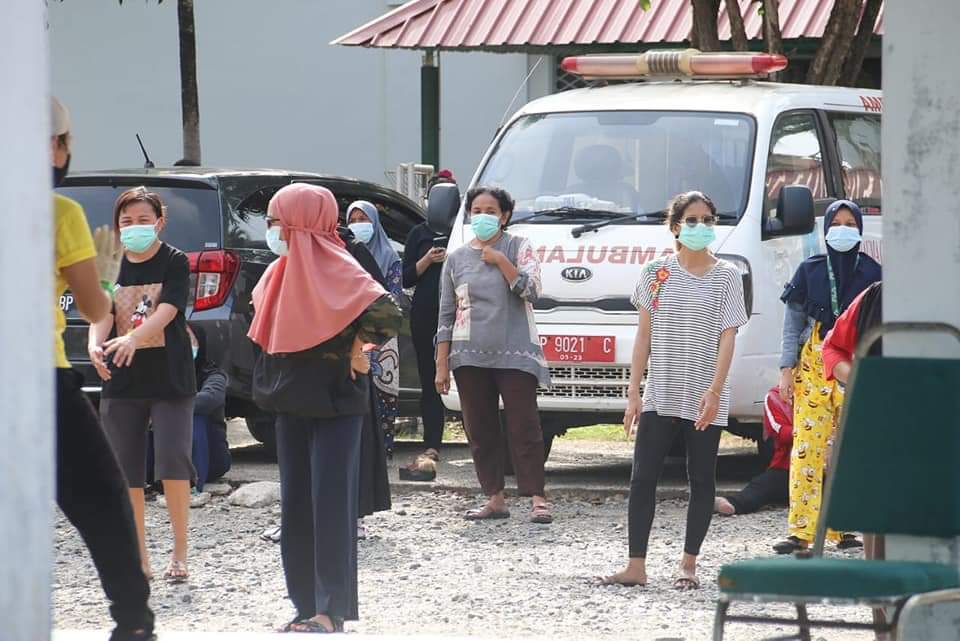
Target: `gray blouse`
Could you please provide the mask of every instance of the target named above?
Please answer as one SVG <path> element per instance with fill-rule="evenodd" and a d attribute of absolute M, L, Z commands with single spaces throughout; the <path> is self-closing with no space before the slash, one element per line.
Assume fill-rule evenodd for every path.
<path fill-rule="evenodd" d="M 449 254 L 444 264 L 441 279 L 441 295 L 437 342 L 450 342 L 449 366 L 451 370 L 466 366 L 500 369 L 516 369 L 536 376 L 541 387 L 549 386 L 549 372 L 534 319 L 532 303 L 539 296 L 541 289 L 540 264 L 528 239 L 505 233 L 492 246 L 503 253 L 517 268 L 519 275 L 512 283 L 507 283 L 499 267 L 482 262 L 481 251 L 467 244 Z"/>

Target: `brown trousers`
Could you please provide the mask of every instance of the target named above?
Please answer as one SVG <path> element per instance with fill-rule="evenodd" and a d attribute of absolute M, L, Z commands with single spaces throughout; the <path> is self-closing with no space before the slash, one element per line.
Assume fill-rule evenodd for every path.
<path fill-rule="evenodd" d="M 511 457 L 516 475 L 519 495 L 524 496 L 544 496 L 544 454 L 543 439 L 536 400 L 537 380 L 533 375 L 519 370 L 470 367 L 458 367 L 454 372 L 463 414 L 465 428 L 479 482 L 486 497 L 495 495 L 504 490 L 505 441 L 502 430 L 506 429 Z M 499 413 L 499 401 L 502 397 L 506 426 L 501 427 Z"/>

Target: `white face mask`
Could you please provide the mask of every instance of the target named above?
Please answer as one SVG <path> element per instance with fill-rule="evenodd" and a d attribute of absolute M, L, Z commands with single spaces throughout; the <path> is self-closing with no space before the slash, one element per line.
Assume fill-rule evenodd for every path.
<path fill-rule="evenodd" d="M 353 233 L 357 240 L 365 244 L 370 242 L 374 234 L 374 225 L 370 222 L 359 222 L 355 223 L 351 223 L 348 227 Z"/>
<path fill-rule="evenodd" d="M 274 225 L 266 230 L 265 239 L 268 246 L 271 251 L 278 256 L 286 256 L 289 250 L 287 242 L 281 239 L 280 236 L 281 229 L 279 225 Z"/>

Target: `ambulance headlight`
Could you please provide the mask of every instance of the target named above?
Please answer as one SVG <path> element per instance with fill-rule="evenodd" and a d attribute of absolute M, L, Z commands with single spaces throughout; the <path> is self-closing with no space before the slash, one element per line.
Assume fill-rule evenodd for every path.
<path fill-rule="evenodd" d="M 741 275 L 743 283 L 744 301 L 748 318 L 752 314 L 753 293 L 752 288 L 752 271 L 749 261 L 744 257 L 737 255 L 731 255 L 721 254 L 717 257 L 732 263 L 735 266 Z"/>

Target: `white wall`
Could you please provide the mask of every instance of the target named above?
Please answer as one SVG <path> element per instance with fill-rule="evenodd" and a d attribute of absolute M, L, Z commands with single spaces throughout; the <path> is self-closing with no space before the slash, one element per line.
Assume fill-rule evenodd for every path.
<path fill-rule="evenodd" d="M 204 0 L 195 3 L 203 159 L 205 166 L 276 167 L 343 174 L 384 182 L 384 172 L 403 162 L 420 160 L 420 52 L 329 46 L 328 42 L 387 11 L 392 3 L 376 0 Z M 181 157 L 181 139 L 176 2 L 128 1 L 119 7 L 116 0 L 68 0 L 49 4 L 53 88 L 73 110 L 76 134 L 74 168 L 85 169 L 142 166 L 134 134 L 140 132 L 157 166 L 170 165 Z M 527 56 L 521 54 L 441 53 L 441 163 L 465 182 L 472 172 L 527 71 Z M 524 90 L 514 110 L 528 100 Z"/>

